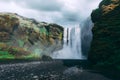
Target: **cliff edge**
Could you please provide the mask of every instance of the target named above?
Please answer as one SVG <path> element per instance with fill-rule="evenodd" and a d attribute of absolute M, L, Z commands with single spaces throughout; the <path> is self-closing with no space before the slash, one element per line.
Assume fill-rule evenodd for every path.
<path fill-rule="evenodd" d="M 107 68 L 111 68 L 114 69 L 112 68 L 119 69 L 120 71 L 120 0 L 103 0 L 100 4 L 98 9 L 94 10 L 91 15 L 92 21 L 94 22 L 94 26 L 92 30 L 93 32 L 93 39 L 88 59 L 95 65 L 99 66 L 103 66 Z"/>
<path fill-rule="evenodd" d="M 0 13 L 0 59 L 3 58 L 11 59 L 12 58 L 18 58 L 41 57 L 42 55 L 46 55 L 49 56 L 53 51 L 58 50 L 61 48 L 62 48 L 63 30 L 63 27 L 59 25 L 50 23 L 52 24 L 50 24 L 45 22 L 39 22 L 33 19 L 26 18 L 19 15 L 15 13 Z"/>

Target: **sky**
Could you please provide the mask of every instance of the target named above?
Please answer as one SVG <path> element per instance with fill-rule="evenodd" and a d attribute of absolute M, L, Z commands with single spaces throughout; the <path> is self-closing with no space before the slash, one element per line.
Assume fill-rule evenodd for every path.
<path fill-rule="evenodd" d="M 39 21 L 44 22 L 42 21 L 50 23 L 56 23 L 63 26 L 73 26 L 80 23 L 83 20 L 90 16 L 90 15 L 92 11 L 93 10 L 97 8 L 99 4 L 102 0 L 0 0 L 0 12 L 9 12 L 16 13 L 22 16 L 30 18 L 33 18 Z"/>

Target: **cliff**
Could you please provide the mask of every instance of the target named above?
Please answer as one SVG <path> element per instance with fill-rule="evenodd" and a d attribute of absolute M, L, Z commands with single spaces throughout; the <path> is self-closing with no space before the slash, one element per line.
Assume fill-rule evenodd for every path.
<path fill-rule="evenodd" d="M 94 65 L 103 66 L 109 68 L 113 68 L 111 69 L 115 68 L 120 70 L 120 0 L 103 0 L 100 4 L 98 9 L 94 10 L 91 15 L 92 19 L 93 23 L 94 21 L 94 26 L 92 30 L 93 32 L 93 39 L 91 47 L 89 54 L 89 58 L 88 58 Z"/>
<path fill-rule="evenodd" d="M 40 56 L 45 55 L 49 56 L 52 52 L 61 48 L 62 48 L 63 31 L 63 27 L 56 24 L 49 24 L 45 22 L 37 22 L 36 20 L 23 17 L 17 14 L 13 13 L 0 13 L 0 59 L 3 58 L 11 59 L 11 58 L 15 59 L 16 58 L 23 58 L 38 57 L 42 57 Z"/>

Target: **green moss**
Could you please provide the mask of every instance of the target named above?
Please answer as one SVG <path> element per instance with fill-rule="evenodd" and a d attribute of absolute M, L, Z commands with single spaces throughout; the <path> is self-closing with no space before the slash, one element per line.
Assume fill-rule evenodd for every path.
<path fill-rule="evenodd" d="M 62 40 L 63 36 L 63 35 L 62 31 L 59 36 L 60 40 Z"/>
<path fill-rule="evenodd" d="M 100 67 L 101 68 L 107 67 L 104 69 L 113 68 L 111 69 L 116 69 L 120 70 L 120 48 L 119 50 L 120 46 L 120 13 L 119 15 L 120 6 L 119 6 L 110 12 L 106 13 L 108 14 L 102 15 L 103 13 L 99 12 L 101 11 L 101 6 L 103 5 L 107 5 L 112 2 L 110 1 L 112 0 L 103 0 L 101 3 L 99 8 L 92 12 L 91 16 L 94 23 L 95 24 L 93 28 L 93 40 L 91 46 L 90 52 L 89 55 L 89 59 L 93 65 L 96 65 Z"/>
<path fill-rule="evenodd" d="M 0 56 L 1 58 L 5 57 L 8 58 L 12 57 L 11 58 L 15 56 L 15 58 L 32 58 L 39 57 L 42 55 L 38 54 L 42 52 L 41 51 L 45 48 L 50 47 L 48 46 L 52 46 L 49 41 L 49 39 L 53 40 L 54 39 L 58 38 L 62 39 L 63 27 L 60 26 L 56 24 L 50 24 L 50 25 L 47 23 L 40 23 L 32 19 L 24 18 L 26 17 L 21 17 L 21 16 L 9 13 L 1 14 L 0 18 L 1 24 L 3 31 L 4 31 L 8 34 L 5 36 L 9 38 L 10 39 L 0 45 L 1 49 L 0 50 L 4 50 L 5 51 L 1 52 Z M 30 46 L 36 46 L 41 49 L 40 51 L 38 50 L 33 49 L 32 53 L 33 52 L 35 52 L 34 54 L 30 54 L 30 51 L 26 51 L 30 49 Z M 16 35 L 19 35 L 22 36 L 17 39 L 17 44 L 16 41 Z M 18 34 L 14 33 L 15 30 L 16 32 L 17 27 L 19 32 Z M 39 47 L 38 45 L 39 45 L 41 46 Z M 24 46 L 25 43 L 25 48 Z M 49 36 L 50 33 L 50 37 Z M 23 38 L 23 42 L 22 40 Z M 37 43 L 41 43 L 39 44 Z M 17 45 L 14 45 L 15 44 Z"/>
<path fill-rule="evenodd" d="M 21 57 L 24 59 L 35 59 L 39 58 L 39 56 L 33 53 L 32 54 L 25 56 Z"/>
<path fill-rule="evenodd" d="M 116 69 L 120 70 L 120 65 L 116 67 L 118 68 Z"/>
<path fill-rule="evenodd" d="M 94 9 L 91 15 L 91 17 L 93 22 L 99 21 L 101 17 L 102 16 L 101 11 L 100 9 L 96 9 L 95 11 Z"/>
<path fill-rule="evenodd" d="M 112 0 L 103 0 L 100 4 L 99 6 L 102 6 L 104 4 L 105 5 L 109 5 L 111 1 Z"/>
<path fill-rule="evenodd" d="M 0 59 L 13 59 L 16 58 L 12 55 L 8 53 L 10 52 L 4 51 L 0 51 Z"/>
<path fill-rule="evenodd" d="M 40 33 L 47 35 L 48 35 L 48 33 L 46 29 L 44 28 L 46 27 L 42 27 L 41 29 L 40 27 Z"/>
<path fill-rule="evenodd" d="M 20 51 L 16 48 L 14 48 L 12 49 L 16 52 Z"/>
<path fill-rule="evenodd" d="M 20 47 L 23 47 L 24 45 L 24 41 L 20 40 L 18 40 L 18 43 Z"/>

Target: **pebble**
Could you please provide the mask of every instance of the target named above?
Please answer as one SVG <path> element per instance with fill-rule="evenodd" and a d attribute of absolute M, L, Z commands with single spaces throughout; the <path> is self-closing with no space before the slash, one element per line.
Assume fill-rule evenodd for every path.
<path fill-rule="evenodd" d="M 33 76 L 33 78 L 38 78 L 38 76 Z"/>

